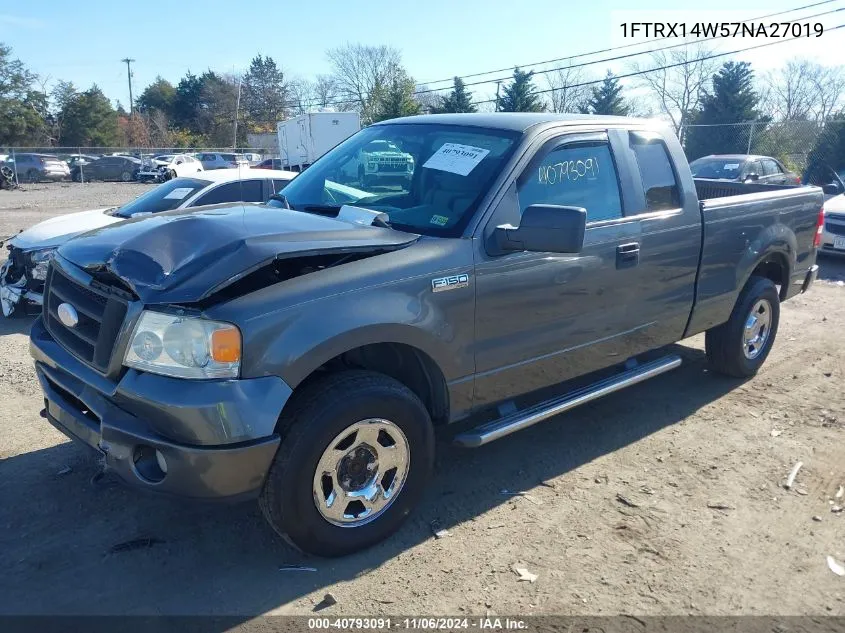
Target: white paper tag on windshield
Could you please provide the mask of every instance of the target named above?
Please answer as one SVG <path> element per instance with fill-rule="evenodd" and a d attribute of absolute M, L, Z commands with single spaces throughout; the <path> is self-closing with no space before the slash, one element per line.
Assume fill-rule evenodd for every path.
<path fill-rule="evenodd" d="M 739 168 L 739 164 L 737 163 L 733 163 L 729 164 L 725 164 L 724 167 L 725 170 L 734 170 Z"/>
<path fill-rule="evenodd" d="M 490 150 L 466 145 L 451 143 L 446 143 L 423 164 L 423 168 L 435 169 L 466 176 L 478 165 L 489 152 Z"/>
<path fill-rule="evenodd" d="M 191 188 L 176 188 L 163 197 L 165 199 L 169 199 L 182 200 L 194 190 Z"/>

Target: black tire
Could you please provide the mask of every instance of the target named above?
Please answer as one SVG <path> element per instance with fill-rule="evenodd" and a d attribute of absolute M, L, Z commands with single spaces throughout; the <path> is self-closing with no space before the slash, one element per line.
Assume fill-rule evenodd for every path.
<path fill-rule="evenodd" d="M 73 182 L 77 182 L 78 183 L 82 181 L 81 171 L 77 170 L 72 173 L 72 174 L 71 178 Z"/>
<path fill-rule="evenodd" d="M 123 182 L 130 182 L 132 179 L 132 173 L 128 171 L 123 171 L 120 175 L 120 180 Z"/>
<path fill-rule="evenodd" d="M 37 170 L 31 168 L 26 174 L 26 179 L 28 183 L 38 183 L 40 179 L 40 176 Z"/>
<path fill-rule="evenodd" d="M 294 395 L 279 423 L 283 440 L 268 473 L 259 500 L 263 514 L 275 531 L 300 550 L 320 556 L 340 556 L 364 549 L 385 539 L 397 530 L 423 495 L 433 467 L 434 443 L 433 426 L 426 408 L 417 396 L 401 383 L 387 376 L 370 371 L 354 370 L 320 377 Z M 381 418 L 392 421 L 404 434 L 410 450 L 410 464 L 404 484 L 394 499 L 382 513 L 368 523 L 353 527 L 340 527 L 329 522 L 318 510 L 313 493 L 314 475 L 320 458 L 333 439 L 354 423 L 371 418 Z"/>
<path fill-rule="evenodd" d="M 705 347 L 710 366 L 720 373 L 737 378 L 747 378 L 755 375 L 765 361 L 774 343 L 779 323 L 780 300 L 776 286 L 772 281 L 766 278 L 754 276 L 749 279 L 739 296 L 729 319 L 726 323 L 708 330 L 705 336 Z M 750 316 L 752 309 L 761 301 L 768 301 L 771 311 L 767 337 L 753 358 L 747 356 L 744 349 L 744 335 L 746 323 Z"/>

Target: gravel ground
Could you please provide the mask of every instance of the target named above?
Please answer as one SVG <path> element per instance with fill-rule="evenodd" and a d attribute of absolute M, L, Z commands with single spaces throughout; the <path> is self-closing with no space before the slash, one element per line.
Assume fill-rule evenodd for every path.
<path fill-rule="evenodd" d="M 103 182 L 85 183 L 60 182 L 28 185 L 22 185 L 20 189 L 12 191 L 0 190 L 0 237 L 11 235 L 46 219 L 67 213 L 106 207 L 119 206 L 148 190 L 155 185 L 142 183 Z"/>
<path fill-rule="evenodd" d="M 699 336 L 676 346 L 686 363 L 678 370 L 479 449 L 462 451 L 440 436 L 436 476 L 421 507 L 395 537 L 366 552 L 333 561 L 300 556 L 275 537 L 253 504 L 237 506 L 197 505 L 138 493 L 109 480 L 91 481 L 99 469 L 90 452 L 68 441 L 38 416 L 43 404 L 27 352 L 27 320 L 0 321 L 0 538 L 0 614 L 230 614 L 247 619 L 262 613 L 310 614 L 328 591 L 339 601 L 320 615 L 429 614 L 698 614 L 845 615 L 845 580 L 827 568 L 827 555 L 845 561 L 845 516 L 830 511 L 838 488 L 845 483 L 845 368 L 841 339 L 845 321 L 845 263 L 822 260 L 822 278 L 809 293 L 784 304 L 776 347 L 758 377 L 744 383 L 708 373 Z M 141 191 L 140 185 L 41 186 L 19 193 L 0 192 L 4 222 L 10 226 L 63 210 L 120 203 Z M 792 491 L 781 485 L 797 461 L 804 462 Z M 520 582 L 513 568 L 522 566 L 538 576 L 536 582 Z M 314 567 L 317 571 L 280 571 L 289 563 Z"/>

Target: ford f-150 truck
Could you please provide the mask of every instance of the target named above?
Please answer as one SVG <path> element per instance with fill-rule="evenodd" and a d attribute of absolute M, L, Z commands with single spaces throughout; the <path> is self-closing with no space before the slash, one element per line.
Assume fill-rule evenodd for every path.
<path fill-rule="evenodd" d="M 823 196 L 820 188 L 694 182 L 677 138 L 654 122 L 623 118 L 537 114 L 469 114 L 410 117 L 367 127 L 323 156 L 266 205 L 231 204 L 167 212 L 110 226 L 77 237 L 60 247 L 47 272 L 43 314 L 32 327 L 31 344 L 49 423 L 100 452 L 107 468 L 136 486 L 187 497 L 229 499 L 256 497 L 272 528 L 304 551 L 337 556 L 375 544 L 393 532 L 421 499 L 433 470 L 434 428 L 461 420 L 454 442 L 475 447 L 676 367 L 682 362 L 666 346 L 706 331 L 706 354 L 716 371 L 750 378 L 763 364 L 776 338 L 780 303 L 807 289 L 815 278 Z M 413 178 L 395 187 L 347 188 L 341 200 L 329 179 L 362 157 L 361 149 L 374 141 L 388 142 L 414 158 Z"/>

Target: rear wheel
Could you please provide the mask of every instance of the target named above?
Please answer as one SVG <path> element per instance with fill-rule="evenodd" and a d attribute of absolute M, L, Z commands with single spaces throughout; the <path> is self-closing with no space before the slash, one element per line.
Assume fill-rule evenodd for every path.
<path fill-rule="evenodd" d="M 769 279 L 755 276 L 751 278 L 741 292 L 730 318 L 726 323 L 707 331 L 705 338 L 705 347 L 709 362 L 719 372 L 730 376 L 743 378 L 754 376 L 767 358 L 775 339 L 779 323 L 779 312 L 780 304 L 778 292 L 774 283 Z"/>
<path fill-rule="evenodd" d="M 369 371 L 350 371 L 321 377 L 295 395 L 281 421 L 283 440 L 268 474 L 260 498 L 261 509 L 273 529 L 296 547 L 310 553 L 325 556 L 339 556 L 363 549 L 383 540 L 396 531 L 420 499 L 432 471 L 434 448 L 433 427 L 427 411 L 417 396 L 401 383 L 389 377 Z"/>
<path fill-rule="evenodd" d="M 132 173 L 128 171 L 123 171 L 120 176 L 121 181 L 124 182 L 130 182 L 132 179 Z"/>

